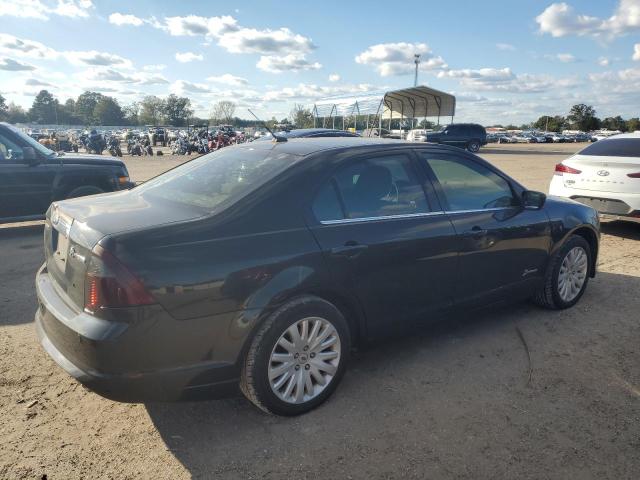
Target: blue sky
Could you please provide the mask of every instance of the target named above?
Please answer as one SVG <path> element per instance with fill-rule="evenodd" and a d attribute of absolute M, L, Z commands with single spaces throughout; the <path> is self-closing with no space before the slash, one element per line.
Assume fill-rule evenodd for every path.
<path fill-rule="evenodd" d="M 237 115 L 248 118 L 247 105 L 266 117 L 285 117 L 295 103 L 307 105 L 323 96 L 411 86 L 413 82 L 413 53 L 421 53 L 422 62 L 418 82 L 458 95 L 457 119 L 489 123 L 528 122 L 543 114 L 566 114 L 572 104 L 582 102 L 594 105 L 600 117 L 619 114 L 625 117 L 640 116 L 640 0 L 614 0 L 553 2 L 543 1 L 460 1 L 348 2 L 268 1 L 218 2 L 174 1 L 0 0 L 0 93 L 9 100 L 28 107 L 39 90 L 45 87 L 63 101 L 88 89 L 114 96 L 124 105 L 149 94 L 163 96 L 173 92 L 191 97 L 198 114 L 205 116 L 216 101 L 229 98 L 238 104 Z"/>

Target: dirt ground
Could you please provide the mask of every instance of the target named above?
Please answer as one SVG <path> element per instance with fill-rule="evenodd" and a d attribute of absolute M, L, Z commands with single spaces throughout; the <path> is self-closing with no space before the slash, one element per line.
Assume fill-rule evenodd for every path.
<path fill-rule="evenodd" d="M 616 222 L 603 225 L 599 272 L 579 304 L 569 311 L 549 312 L 525 303 L 449 320 L 409 336 L 369 347 L 356 353 L 340 387 L 324 406 L 299 418 L 278 418 L 262 414 L 242 398 L 181 404 L 117 404 L 82 388 L 51 361 L 37 343 L 32 320 L 36 305 L 32 278 L 42 259 L 40 229 L 1 229 L 0 238 L 0 479 L 170 478 L 412 478 L 637 479 L 640 471 L 640 262 L 640 225 Z M 491 145 L 480 154 L 532 189 L 546 191 L 555 165 L 582 145 Z M 180 162 L 176 157 L 126 159 L 133 180 L 144 180 Z M 531 364 L 515 327 L 519 327 L 531 354 Z"/>

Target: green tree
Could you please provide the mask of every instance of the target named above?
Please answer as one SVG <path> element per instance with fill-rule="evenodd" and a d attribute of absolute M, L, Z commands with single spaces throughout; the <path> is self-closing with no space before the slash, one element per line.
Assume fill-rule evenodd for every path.
<path fill-rule="evenodd" d="M 232 124 L 236 107 L 236 105 L 233 101 L 220 101 L 213 105 L 211 112 L 211 122 L 214 123 Z M 277 120 L 274 122 L 277 123 Z"/>
<path fill-rule="evenodd" d="M 615 117 L 608 117 L 602 120 L 601 126 L 607 129 L 612 130 L 618 130 L 623 132 L 627 130 L 627 126 L 626 121 L 619 115 Z"/>
<path fill-rule="evenodd" d="M 293 108 L 290 113 L 289 117 L 292 123 L 298 128 L 309 128 L 313 127 L 313 116 L 311 110 L 304 108 L 304 105 L 295 104 Z"/>
<path fill-rule="evenodd" d="M 24 108 L 12 102 L 8 105 L 7 114 L 7 121 L 12 124 L 21 123 L 28 123 L 28 115 Z"/>
<path fill-rule="evenodd" d="M 171 93 L 166 99 L 164 105 L 164 113 L 169 124 L 173 126 L 184 126 L 187 122 L 194 112 L 191 108 L 191 103 L 189 98 L 185 97 L 179 97 Z"/>
<path fill-rule="evenodd" d="M 29 116 L 32 121 L 42 124 L 50 124 L 57 123 L 58 118 L 57 116 L 58 102 L 52 94 L 46 90 L 41 90 L 36 96 L 29 112 Z"/>
<path fill-rule="evenodd" d="M 120 125 L 123 123 L 124 115 L 120 106 L 114 98 L 107 96 L 102 96 L 98 101 L 94 109 L 93 117 L 98 125 Z"/>
<path fill-rule="evenodd" d="M 87 91 L 80 95 L 75 103 L 75 115 L 83 124 L 88 125 L 99 123 L 94 116 L 94 110 L 99 101 L 103 96 L 101 93 Z"/>
<path fill-rule="evenodd" d="M 432 129 L 436 126 L 434 122 L 429 121 L 425 119 L 423 119 L 418 125 L 419 128 L 424 129 Z"/>
<path fill-rule="evenodd" d="M 139 125 L 139 118 L 140 106 L 139 102 L 132 102 L 132 103 L 123 107 L 124 120 L 127 125 Z"/>
<path fill-rule="evenodd" d="M 59 123 L 62 124 L 73 125 L 83 123 L 76 115 L 76 103 L 74 99 L 70 98 L 63 104 L 59 106 L 58 113 Z"/>
<path fill-rule="evenodd" d="M 538 130 L 544 130 L 548 131 L 559 132 L 563 130 L 566 125 L 566 121 L 565 117 L 559 116 L 541 116 L 537 121 L 533 123 L 533 127 Z"/>
<path fill-rule="evenodd" d="M 640 131 L 640 119 L 637 117 L 635 117 L 630 119 L 626 121 L 627 130 L 628 132 Z"/>
<path fill-rule="evenodd" d="M 145 125 L 159 125 L 162 121 L 165 108 L 165 102 L 156 96 L 147 96 L 140 102 L 139 123 Z"/>
<path fill-rule="evenodd" d="M 583 131 L 588 131 L 598 129 L 600 122 L 596 115 L 595 109 L 591 106 L 584 104 L 577 104 L 572 107 L 567 118 L 573 124 L 574 128 Z"/>
<path fill-rule="evenodd" d="M 0 120 L 7 120 L 8 114 L 8 106 L 5 99 L 1 94 L 0 97 Z"/>

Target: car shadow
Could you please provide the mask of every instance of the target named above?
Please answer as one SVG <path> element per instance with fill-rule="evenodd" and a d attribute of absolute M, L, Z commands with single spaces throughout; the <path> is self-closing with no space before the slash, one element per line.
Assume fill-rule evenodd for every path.
<path fill-rule="evenodd" d="M 0 327 L 8 325 L 17 325 L 32 322 L 37 308 L 37 300 L 35 290 L 35 274 L 44 261 L 44 256 L 42 242 L 42 226 L 24 228 L 0 228 L 0 248 L 1 252 L 0 271 L 0 290 L 2 294 L 0 300 Z"/>
<path fill-rule="evenodd" d="M 615 312 L 619 301 L 631 301 L 630 309 L 640 308 L 640 300 L 628 292 L 640 290 L 640 277 L 600 273 L 579 305 L 567 311 L 548 311 L 525 302 L 452 317 L 398 338 L 370 345 L 353 355 L 345 377 L 335 394 L 323 405 L 306 415 L 290 418 L 265 415 L 242 397 L 223 400 L 167 404 L 147 404 L 145 408 L 167 447 L 194 478 L 214 478 L 218 475 L 236 475 L 240 478 L 278 478 L 290 474 L 297 478 L 307 477 L 304 471 L 327 472 L 328 478 L 342 477 L 354 470 L 354 465 L 377 465 L 384 470 L 384 462 L 396 462 L 410 454 L 417 445 L 431 452 L 460 443 L 458 438 L 475 436 L 489 445 L 498 439 L 499 448 L 507 449 L 522 440 L 504 432 L 504 418 L 525 410 L 532 412 L 518 421 L 526 423 L 523 429 L 536 428 L 540 417 L 545 415 L 558 416 L 557 422 L 576 421 L 571 401 L 550 413 L 535 402 L 536 387 L 529 386 L 531 371 L 536 385 L 545 384 L 542 398 L 544 403 L 547 388 L 561 388 L 562 381 L 544 379 L 542 370 L 552 377 L 564 368 L 582 368 L 566 361 L 567 343 L 600 340 L 603 316 L 609 315 L 606 328 L 617 333 L 631 321 L 610 313 Z M 447 468 L 458 469 L 453 459 L 465 454 L 461 450 L 453 453 Z M 482 416 L 464 419 L 475 411 L 483 411 Z M 355 478 L 377 476 L 374 471 L 368 476 L 365 472 Z M 621 300 L 615 291 L 627 292 Z M 607 384 L 597 386 L 604 391 L 611 386 Z M 391 450 L 395 456 L 382 456 Z"/>
<path fill-rule="evenodd" d="M 606 234 L 616 236 L 627 239 L 636 240 L 640 240 L 640 222 L 619 221 L 615 220 L 613 221 L 603 221 L 601 224 L 601 231 Z"/>
<path fill-rule="evenodd" d="M 497 154 L 520 155 L 545 156 L 554 156 L 563 155 L 570 156 L 574 154 L 574 152 L 565 151 L 561 150 L 544 150 L 536 149 L 536 144 L 526 144 L 530 146 L 531 150 L 519 149 L 517 150 L 497 148 L 482 148 L 479 153 L 480 157 L 483 154 Z"/>

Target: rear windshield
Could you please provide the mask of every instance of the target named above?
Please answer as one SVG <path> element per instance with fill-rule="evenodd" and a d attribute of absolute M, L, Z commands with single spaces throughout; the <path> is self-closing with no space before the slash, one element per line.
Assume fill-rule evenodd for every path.
<path fill-rule="evenodd" d="M 196 208 L 205 214 L 224 207 L 259 187 L 283 171 L 299 157 L 294 155 L 278 152 L 271 148 L 228 147 L 201 157 L 178 167 L 148 181 L 135 189 L 139 193 L 187 205 Z"/>
<path fill-rule="evenodd" d="M 640 157 L 640 138 L 621 138 L 617 139 L 605 139 L 596 142 L 587 147 L 578 154 L 582 155 L 603 156 L 630 157 Z"/>

